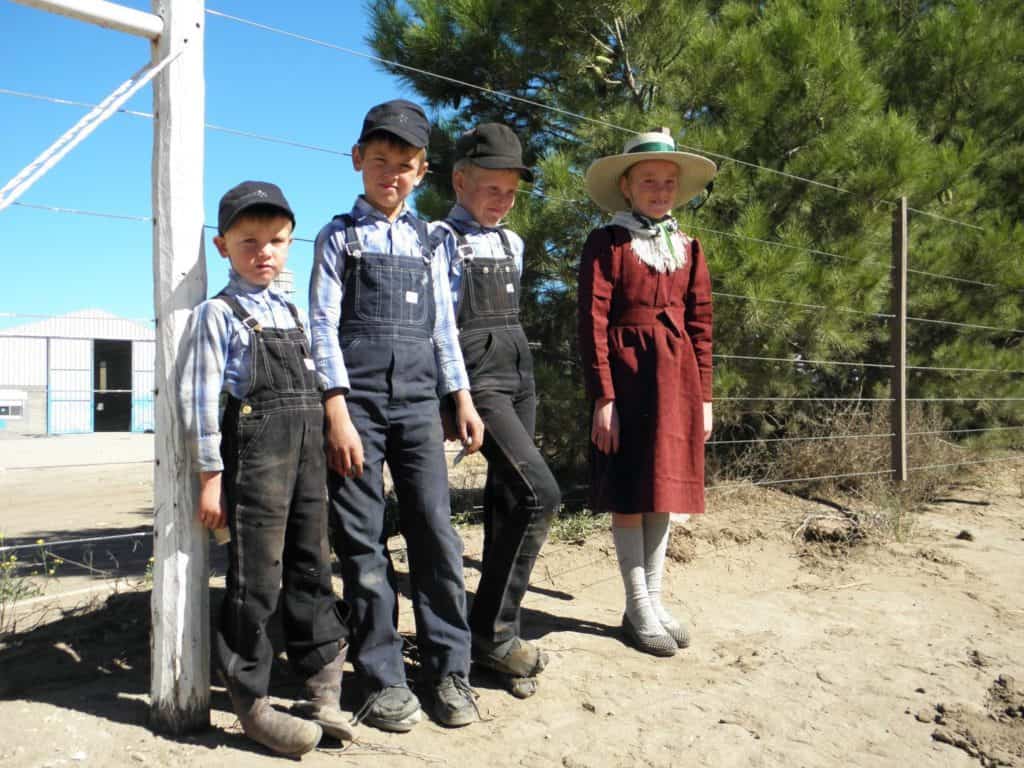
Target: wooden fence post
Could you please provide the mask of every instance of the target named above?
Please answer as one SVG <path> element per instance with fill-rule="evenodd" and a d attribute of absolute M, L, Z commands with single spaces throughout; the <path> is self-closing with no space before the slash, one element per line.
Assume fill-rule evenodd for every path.
<path fill-rule="evenodd" d="M 204 139 L 204 0 L 153 0 L 153 12 L 164 18 L 164 31 L 152 47 L 155 62 L 184 47 L 184 52 L 154 80 L 153 206 L 154 216 L 153 262 L 156 327 L 155 401 L 154 552 L 151 646 L 150 724 L 155 731 L 178 735 L 209 726 L 209 648 L 208 537 L 195 516 L 196 483 L 177 410 L 175 381 L 179 349 L 190 310 L 206 297 L 203 191 Z"/>
<path fill-rule="evenodd" d="M 908 231 L 908 213 L 906 197 L 900 197 L 894 215 L 892 237 L 891 310 L 893 315 L 890 326 L 891 350 L 891 387 L 892 405 L 891 416 L 892 446 L 891 459 L 892 477 L 896 483 L 903 484 L 907 478 L 906 405 L 906 326 Z"/>

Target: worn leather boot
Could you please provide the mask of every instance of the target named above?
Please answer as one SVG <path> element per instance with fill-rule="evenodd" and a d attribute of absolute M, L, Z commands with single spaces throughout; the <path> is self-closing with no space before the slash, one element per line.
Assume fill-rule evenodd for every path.
<path fill-rule="evenodd" d="M 338 656 L 305 681 L 305 701 L 296 702 L 291 708 L 292 713 L 311 720 L 320 726 L 326 735 L 342 741 L 350 740 L 355 736 L 348 717 L 340 710 L 340 702 L 343 668 L 348 648 L 347 643 L 342 642 Z"/>
<path fill-rule="evenodd" d="M 289 756 L 299 756 L 313 750 L 318 744 L 322 736 L 322 729 L 315 722 L 308 722 L 276 710 L 271 706 L 268 697 L 255 698 L 238 691 L 227 680 L 223 680 L 230 696 L 233 708 L 242 726 L 244 733 L 250 738 L 279 754 Z"/>

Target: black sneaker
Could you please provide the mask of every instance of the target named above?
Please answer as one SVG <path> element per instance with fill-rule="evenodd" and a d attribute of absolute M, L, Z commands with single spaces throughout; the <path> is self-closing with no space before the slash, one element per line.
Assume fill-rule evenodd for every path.
<path fill-rule="evenodd" d="M 443 678 L 434 686 L 434 717 L 440 724 L 450 727 L 462 727 L 480 719 L 476 701 L 477 695 L 464 677 L 451 673 Z"/>
<path fill-rule="evenodd" d="M 352 720 L 357 723 L 361 722 L 384 731 L 402 733 L 410 731 L 422 718 L 420 703 L 417 697 L 406 685 L 394 685 L 378 690 L 370 695 Z"/>

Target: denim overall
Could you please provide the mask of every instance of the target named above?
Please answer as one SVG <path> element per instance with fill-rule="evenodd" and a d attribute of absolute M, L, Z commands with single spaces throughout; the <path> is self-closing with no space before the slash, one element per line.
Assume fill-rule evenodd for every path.
<path fill-rule="evenodd" d="M 339 640 L 347 636 L 348 607 L 333 594 L 327 537 L 326 477 L 321 397 L 308 345 L 295 307 L 288 304 L 297 327 L 288 329 L 262 327 L 233 296 L 221 294 L 217 298 L 227 304 L 250 333 L 252 378 L 247 396 L 242 400 L 229 396 L 222 419 L 223 488 L 227 501 L 230 533 L 225 595 L 215 639 L 215 654 L 220 669 L 242 692 L 257 698 L 266 696 L 274 653 L 266 627 L 280 600 L 288 658 L 298 675 L 309 678 L 338 655 Z"/>
<path fill-rule="evenodd" d="M 345 402 L 364 449 L 364 469 L 361 478 L 344 478 L 331 470 L 328 477 L 335 550 L 340 560 L 346 601 L 353 608 L 351 658 L 370 691 L 405 683 L 402 640 L 397 630 L 397 578 L 387 547 L 383 467 L 385 460 L 391 471 L 399 504 L 400 527 L 406 542 L 418 646 L 426 675 L 437 680 L 451 673 L 466 676 L 469 664 L 469 635 L 462 565 L 462 541 L 451 525 L 449 490 L 437 391 L 438 374 L 433 338 L 436 311 L 425 222 L 416 221 L 422 251 L 414 256 L 363 251 L 351 216 L 339 217 L 345 228 L 345 262 L 339 339 L 351 385 Z"/>
<path fill-rule="evenodd" d="M 532 358 L 524 331 L 519 322 L 520 278 L 506 233 L 497 229 L 505 254 L 503 259 L 477 258 L 458 222 L 447 221 L 458 242 L 456 257 L 463 267 L 460 296 L 457 301 L 457 322 L 474 404 L 486 427 L 482 451 L 489 464 L 484 499 L 485 536 L 480 581 L 469 618 L 473 634 L 487 645 L 499 645 L 520 635 L 520 608 L 537 556 L 546 539 L 552 517 L 561 503 L 559 486 L 534 443 L 536 400 Z"/>

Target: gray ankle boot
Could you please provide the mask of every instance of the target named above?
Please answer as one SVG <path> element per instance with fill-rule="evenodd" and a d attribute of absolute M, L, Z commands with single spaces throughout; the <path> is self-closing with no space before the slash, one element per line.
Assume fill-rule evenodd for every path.
<path fill-rule="evenodd" d="M 232 706 L 247 736 L 276 753 L 288 756 L 298 756 L 313 750 L 318 744 L 323 734 L 319 725 L 292 716 L 274 709 L 270 704 L 267 697 L 254 698 L 239 691 L 225 679 L 225 685 L 231 698 Z"/>
<path fill-rule="evenodd" d="M 348 645 L 343 642 L 340 648 L 338 656 L 305 681 L 305 693 L 307 700 L 294 703 L 290 710 L 294 714 L 312 720 L 320 726 L 326 735 L 342 741 L 351 740 L 354 734 L 348 718 L 340 709 L 340 698 L 342 683 L 343 667 L 347 653 Z"/>

